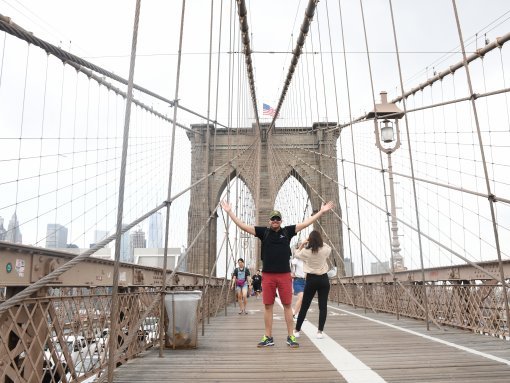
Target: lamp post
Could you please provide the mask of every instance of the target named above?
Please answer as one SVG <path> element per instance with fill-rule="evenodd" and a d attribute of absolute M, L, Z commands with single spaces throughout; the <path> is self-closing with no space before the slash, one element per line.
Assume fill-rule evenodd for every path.
<path fill-rule="evenodd" d="M 403 258 L 400 254 L 400 244 L 398 236 L 398 229 L 396 213 L 394 185 L 391 154 L 397 150 L 400 146 L 400 133 L 398 121 L 405 114 L 395 104 L 387 102 L 387 92 L 380 92 L 381 99 L 381 103 L 375 105 L 375 110 L 367 115 L 367 118 L 374 118 L 374 122 L 376 141 L 376 145 L 380 151 L 386 153 L 388 158 L 388 171 L 390 194 L 391 234 L 391 246 L 392 250 L 391 261 L 391 267 L 392 271 L 397 271 L 404 270 Z"/>

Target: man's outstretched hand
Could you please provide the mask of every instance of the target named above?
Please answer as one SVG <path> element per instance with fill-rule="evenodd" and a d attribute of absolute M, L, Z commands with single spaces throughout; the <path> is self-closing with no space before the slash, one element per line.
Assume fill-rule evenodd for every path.
<path fill-rule="evenodd" d="M 231 211 L 231 207 L 232 208 L 230 204 L 226 201 L 224 200 L 220 202 L 221 206 L 222 207 L 224 211 L 228 213 L 228 212 Z"/>
<path fill-rule="evenodd" d="M 325 204 L 321 206 L 321 211 L 325 213 L 326 212 L 330 210 L 335 206 L 333 202 L 331 201 L 330 201 Z"/>

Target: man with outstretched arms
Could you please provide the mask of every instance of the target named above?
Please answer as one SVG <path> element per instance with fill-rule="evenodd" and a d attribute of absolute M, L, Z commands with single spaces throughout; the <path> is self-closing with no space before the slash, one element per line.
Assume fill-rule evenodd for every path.
<path fill-rule="evenodd" d="M 316 221 L 324 214 L 333 208 L 334 204 L 330 201 L 323 205 L 319 211 L 298 224 L 282 227 L 282 214 L 277 210 L 273 210 L 269 215 L 269 227 L 248 225 L 238 218 L 233 212 L 230 204 L 223 200 L 220 205 L 237 226 L 242 230 L 257 237 L 261 240 L 261 255 L 263 263 L 262 274 L 262 292 L 263 302 L 265 306 L 264 315 L 265 333 L 257 347 L 273 346 L 274 342 L 272 334 L 273 314 L 273 308 L 277 291 L 284 309 L 284 314 L 287 326 L 287 343 L 289 347 L 296 348 L 300 346 L 293 334 L 292 301 L 292 281 L 289 260 L 291 256 L 290 243 L 291 238 L 298 232 L 304 229 Z"/>

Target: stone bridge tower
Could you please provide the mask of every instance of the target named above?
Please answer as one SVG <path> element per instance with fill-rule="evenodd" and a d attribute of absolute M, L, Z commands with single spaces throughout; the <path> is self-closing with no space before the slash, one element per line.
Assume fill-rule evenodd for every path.
<path fill-rule="evenodd" d="M 218 170 L 204 187 L 193 188 L 191 192 L 191 201 L 200 201 L 200 203 L 191 203 L 188 214 L 188 242 L 193 240 L 207 221 L 211 213 L 208 209 L 214 209 L 229 181 L 239 175 L 249 188 L 256 203 L 256 225 L 263 226 L 267 224 L 267 215 L 272 210 L 279 189 L 290 176 L 294 176 L 302 185 L 308 194 L 314 211 L 320 209 L 321 203 L 318 194 L 327 201 L 332 200 L 336 206 L 335 210 L 341 215 L 339 202 L 338 169 L 336 157 L 336 144 L 339 134 L 338 130 L 331 131 L 323 128 L 334 126 L 334 123 L 315 123 L 310 134 L 303 134 L 303 128 L 277 128 L 268 133 L 268 125 L 261 125 L 260 136 L 254 127 L 237 131 L 222 129 L 216 129 L 215 148 L 212 147 L 214 130 L 213 125 L 209 126 L 209 156 L 206 152 L 207 124 L 192 125 L 193 133 L 188 133 L 192 149 L 191 180 L 192 184 L 204 177 L 216 167 L 229 161 L 236 153 L 240 153 L 239 157 L 229 165 Z M 217 216 L 214 215 L 208 230 L 204 230 L 188 254 L 186 265 L 187 271 L 201 274 L 205 270 L 209 273 L 216 258 L 216 240 Z M 320 218 L 324 240 L 329 240 L 335 250 L 335 258 L 343 257 L 342 224 L 336 215 L 329 213 Z M 281 148 L 278 153 L 285 171 L 271 169 L 270 163 L 270 149 Z M 242 170 L 247 161 L 257 161 L 258 174 L 251 174 Z M 257 245 L 257 266 L 260 259 L 260 246 Z M 344 272 L 343 264 L 337 261 L 342 276 Z M 254 150 L 244 150 L 254 144 Z M 209 163 L 206 168 L 205 163 L 208 157 Z M 316 223 L 314 229 L 321 230 Z"/>

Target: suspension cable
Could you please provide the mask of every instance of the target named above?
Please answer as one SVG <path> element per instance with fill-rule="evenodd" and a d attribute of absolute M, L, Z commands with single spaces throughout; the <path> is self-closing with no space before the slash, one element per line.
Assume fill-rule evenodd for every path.
<path fill-rule="evenodd" d="M 293 52 L 293 57 L 290 64 L 286 80 L 285 80 L 281 95 L 277 105 L 273 119 L 270 124 L 268 131 L 268 133 L 274 128 L 276 120 L 277 119 L 291 81 L 296 67 L 298 63 L 300 55 L 301 55 L 303 46 L 311 24 L 318 1 L 319 0 L 309 0 L 305 13 L 304 19 L 300 29 L 300 34 L 297 41 L 296 46 Z"/>
<path fill-rule="evenodd" d="M 425 275 L 423 257 L 422 236 L 420 222 L 420 217 L 418 207 L 418 201 L 414 168 L 412 149 L 412 144 L 409 129 L 409 124 L 407 116 L 407 108 L 406 99 L 402 98 L 403 107 L 406 126 L 406 134 L 409 159 L 409 164 L 411 172 L 411 177 L 413 189 L 413 194 L 415 209 L 416 228 L 418 235 L 419 251 L 421 267 L 421 274 L 423 286 L 425 286 Z M 401 91 L 404 95 L 404 89 L 400 58 L 396 32 L 392 2 L 392 0 L 389 0 L 389 4 L 395 48 Z M 427 329 L 429 331 L 429 311 L 427 293 L 424 294 L 425 310 L 425 318 Z"/>
<path fill-rule="evenodd" d="M 238 5 L 238 13 L 239 17 L 240 27 L 242 33 L 243 47 L 244 45 L 243 51 L 245 56 L 245 60 L 250 89 L 251 98 L 252 98 L 253 111 L 258 129 L 260 129 L 260 127 L 257 104 L 254 75 L 254 71 L 252 62 L 250 42 L 249 33 L 249 29 L 247 17 L 247 12 L 245 0 L 236 0 Z"/>
<path fill-rule="evenodd" d="M 87 68 L 93 71 L 101 74 L 127 86 L 129 81 L 117 75 L 94 64 L 41 39 L 40 39 L 13 22 L 10 18 L 0 14 L 0 30 L 8 33 L 40 48 L 58 58 L 64 63 L 70 64 L 73 63 L 73 67 L 87 75 L 88 72 L 82 68 Z M 183 106 L 176 103 L 175 100 L 170 100 L 147 89 L 133 83 L 133 88 L 168 104 L 173 107 L 176 106 L 198 117 L 206 119 L 206 117 Z M 217 123 L 219 126 L 226 127 L 224 125 Z"/>
<path fill-rule="evenodd" d="M 351 228 L 348 205 L 347 192 L 345 186 L 343 189 L 344 192 L 345 210 L 347 222 L 347 237 L 349 245 L 349 256 L 352 261 L 352 259 Z M 340 119 L 339 106 L 339 102 L 337 88 L 336 74 L 334 62 L 333 53 L 331 53 L 331 63 L 333 79 L 333 85 L 335 98 L 336 116 L 336 120 L 339 121 Z M 340 155 L 341 159 L 340 161 L 342 172 L 342 178 L 346 184 L 346 176 L 343 149 L 342 135 L 340 133 L 339 138 Z M 326 11 L 328 31 L 330 52 L 334 51 L 333 50 L 331 34 L 330 18 L 329 11 L 328 2 L 326 2 Z M 345 273 L 345 263 L 344 265 L 344 275 Z M 342 40 L 343 38 L 343 29 L 342 31 Z M 350 106 L 350 98 L 348 101 Z M 349 90 L 348 92 L 348 98 L 349 96 Z M 354 144 L 353 149 L 354 151 Z M 357 181 L 356 186 L 357 188 Z"/>
<path fill-rule="evenodd" d="M 117 218 L 117 222 L 115 248 L 115 258 L 113 278 L 111 312 L 110 329 L 111 336 L 115 337 L 117 333 L 117 321 L 119 304 L 118 299 L 119 269 L 123 213 L 125 178 L 127 157 L 129 133 L 131 109 L 131 102 L 133 90 L 134 71 L 136 60 L 136 52 L 140 11 L 141 0 L 137 0 L 136 5 L 132 42 L 129 75 L 125 113 L 123 142 L 121 166 L 120 173 Z M 108 378 L 109 383 L 113 380 L 113 375 L 115 367 L 114 358 L 117 342 L 110 340 L 109 345 Z"/>

